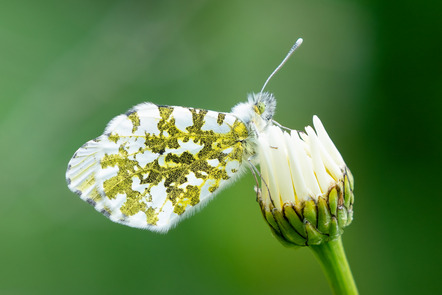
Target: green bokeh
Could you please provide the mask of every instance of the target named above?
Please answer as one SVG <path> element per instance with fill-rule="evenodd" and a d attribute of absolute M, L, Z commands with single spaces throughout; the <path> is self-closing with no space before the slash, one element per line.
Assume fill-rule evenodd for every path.
<path fill-rule="evenodd" d="M 346 251 L 361 294 L 433 294 L 440 290 L 440 191 L 438 187 L 442 173 L 436 159 L 440 157 L 442 108 L 440 40 L 442 27 L 439 6 L 425 2 L 363 1 L 261 1 L 72 1 L 3 1 L 0 5 L 0 141 L 1 160 L 0 294 L 330 294 L 329 288 L 319 265 L 308 249 L 293 250 L 282 247 L 271 234 L 261 215 L 253 190 L 254 180 L 249 174 L 224 191 L 206 208 L 165 235 L 125 227 L 111 222 L 96 212 L 67 189 L 64 176 L 67 162 L 79 146 L 100 134 L 110 119 L 142 101 L 226 111 L 245 98 L 247 93 L 257 91 L 297 37 L 303 37 L 305 43 L 267 87 L 278 99 L 276 121 L 298 130 L 311 123 L 312 114 L 319 116 L 356 178 L 355 220 L 343 236 Z"/>

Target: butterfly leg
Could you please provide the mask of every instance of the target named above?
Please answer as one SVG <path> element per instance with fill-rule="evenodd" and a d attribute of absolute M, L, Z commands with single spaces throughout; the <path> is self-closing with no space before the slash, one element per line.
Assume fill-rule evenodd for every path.
<path fill-rule="evenodd" d="M 271 194 L 268 186 L 258 169 L 253 164 L 249 157 L 248 161 L 250 169 L 255 179 L 256 185 L 254 188 L 257 196 L 257 201 L 258 201 L 261 195 L 261 188 L 259 187 L 259 183 L 257 175 L 258 175 L 262 182 L 265 186 L 269 196 L 272 203 L 273 205 L 273 199 L 271 198 Z"/>
<path fill-rule="evenodd" d="M 277 126 L 281 128 L 282 129 L 284 129 L 288 131 L 292 131 L 293 130 L 289 128 L 282 125 L 281 124 L 274 120 L 272 120 L 272 123 Z"/>

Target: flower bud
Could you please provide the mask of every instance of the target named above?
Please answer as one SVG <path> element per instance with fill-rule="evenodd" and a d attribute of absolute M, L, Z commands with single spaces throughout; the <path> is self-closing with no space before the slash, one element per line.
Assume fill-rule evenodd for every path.
<path fill-rule="evenodd" d="M 332 142 L 318 117 L 314 116 L 313 121 L 316 132 L 309 126 L 305 128 L 306 133 L 293 130 L 289 133 L 276 126 L 270 126 L 258 136 L 259 158 L 262 181 L 261 188 L 257 188 L 257 199 L 264 217 L 275 235 L 283 244 L 288 245 L 303 246 L 316 245 L 338 238 L 343 232 L 343 228 L 350 224 L 353 218 L 353 205 L 354 201 L 353 188 L 353 178 L 341 155 Z"/>

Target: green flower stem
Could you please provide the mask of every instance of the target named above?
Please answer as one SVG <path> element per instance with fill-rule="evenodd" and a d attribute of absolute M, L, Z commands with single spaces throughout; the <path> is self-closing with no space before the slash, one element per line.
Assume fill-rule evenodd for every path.
<path fill-rule="evenodd" d="M 340 238 L 314 246 L 309 247 L 320 262 L 326 274 L 334 294 L 341 295 L 351 295 L 358 294 L 357 288 L 350 269 L 344 250 L 341 237 Z"/>

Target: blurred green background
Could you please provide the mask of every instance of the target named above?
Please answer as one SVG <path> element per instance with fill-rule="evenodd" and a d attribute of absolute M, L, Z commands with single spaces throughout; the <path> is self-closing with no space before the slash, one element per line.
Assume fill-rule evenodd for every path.
<path fill-rule="evenodd" d="M 203 210 L 164 236 L 112 223 L 67 189 L 64 173 L 69 159 L 79 146 L 100 134 L 110 119 L 142 101 L 228 111 L 237 103 L 245 100 L 247 93 L 259 91 L 266 78 L 282 59 L 296 38 L 304 37 L 304 44 L 267 87 L 279 100 L 275 119 L 283 125 L 298 129 L 310 124 L 314 114 L 318 115 L 355 176 L 356 184 L 355 220 L 343 235 L 346 252 L 361 294 L 440 294 L 441 258 L 440 190 L 435 185 L 440 183 L 441 119 L 441 4 L 436 2 L 315 0 L 237 1 L 84 1 L 2 1 L 0 6 L 0 144 L 1 157 L 0 294 L 331 294 L 326 279 L 309 249 L 289 250 L 278 243 L 263 220 L 253 190 L 254 182 L 250 173 L 223 192 Z"/>

